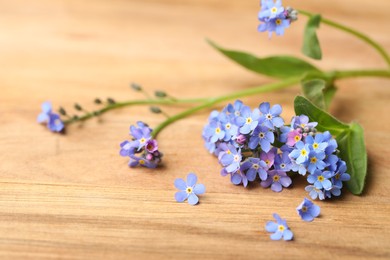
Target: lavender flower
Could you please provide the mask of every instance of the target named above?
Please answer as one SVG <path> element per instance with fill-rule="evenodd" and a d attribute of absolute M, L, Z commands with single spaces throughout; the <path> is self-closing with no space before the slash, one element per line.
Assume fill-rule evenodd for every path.
<path fill-rule="evenodd" d="M 317 170 L 314 173 L 309 175 L 307 179 L 309 183 L 314 185 L 316 187 L 314 188 L 321 189 L 329 190 L 332 188 L 332 184 L 329 179 L 332 177 L 333 177 L 333 173 L 329 171 L 321 172 L 323 171 Z"/>
<path fill-rule="evenodd" d="M 320 200 L 324 200 L 325 198 L 324 193 L 321 189 L 317 189 L 314 185 L 309 185 L 305 187 L 305 189 L 308 193 L 309 191 L 309 195 L 313 200 L 316 199 L 317 199 L 317 196 Z"/>
<path fill-rule="evenodd" d="M 320 207 L 316 205 L 312 202 L 306 198 L 304 198 L 304 201 L 297 207 L 297 211 L 300 216 L 302 219 L 302 220 L 310 222 L 320 214 Z"/>
<path fill-rule="evenodd" d="M 304 144 L 302 141 L 298 141 L 295 146 L 297 148 L 290 153 L 290 157 L 295 159 L 296 163 L 301 164 L 307 162 L 309 154 L 310 149 L 308 144 Z"/>
<path fill-rule="evenodd" d="M 263 124 L 270 129 L 274 129 L 275 127 L 279 127 L 283 126 L 284 122 L 284 120 L 279 116 L 282 112 L 282 110 L 281 106 L 277 104 L 270 108 L 270 103 L 266 102 L 264 102 L 260 104 L 259 108 L 262 114 Z"/>
<path fill-rule="evenodd" d="M 258 18 L 261 23 L 258 27 L 258 31 L 262 32 L 269 31 L 269 37 L 271 37 L 274 31 L 277 35 L 283 35 L 285 28 L 289 27 L 290 23 L 297 20 L 297 11 L 289 7 L 285 9 L 282 5 L 281 0 L 277 0 L 275 3 L 273 0 L 262 0 L 261 9 L 258 15 Z"/>
<path fill-rule="evenodd" d="M 163 154 L 158 151 L 158 145 L 157 140 L 152 139 L 151 132 L 152 134 L 152 129 L 147 125 L 143 122 L 139 121 L 136 126 L 130 126 L 130 133 L 132 137 L 132 141 L 124 140 L 120 145 L 120 150 L 119 155 L 126 157 L 130 157 L 129 166 L 132 167 L 141 166 L 149 168 L 156 168 L 161 161 Z"/>
<path fill-rule="evenodd" d="M 219 160 L 221 164 L 225 167 L 227 172 L 231 173 L 236 171 L 240 168 L 240 164 L 242 157 L 240 150 L 236 150 L 236 148 L 232 145 L 227 145 L 228 150 L 225 152 L 220 153 Z"/>
<path fill-rule="evenodd" d="M 246 176 L 249 181 L 254 181 L 258 174 L 261 180 L 266 180 L 268 176 L 267 172 L 266 171 L 267 167 L 266 163 L 258 158 L 255 158 L 251 157 L 243 163 L 241 167 L 242 171 L 246 171 Z"/>
<path fill-rule="evenodd" d="M 279 240 L 282 238 L 287 241 L 288 240 L 292 240 L 293 238 L 293 234 L 292 232 L 287 225 L 286 221 L 285 220 L 280 218 L 279 214 L 274 213 L 273 216 L 275 218 L 276 222 L 268 221 L 265 227 L 266 231 L 269 232 L 274 233 L 269 236 L 273 240 Z"/>
<path fill-rule="evenodd" d="M 270 131 L 267 127 L 263 126 L 257 126 L 254 131 L 250 138 L 249 144 L 249 148 L 254 149 L 259 145 L 264 152 L 269 152 L 271 148 L 271 143 L 275 142 L 274 141 L 274 133 Z"/>
<path fill-rule="evenodd" d="M 131 155 L 130 157 L 129 166 L 133 168 L 134 167 L 138 166 L 138 165 L 149 168 L 156 168 L 157 166 L 157 164 L 142 157 L 138 157 L 134 155 Z"/>
<path fill-rule="evenodd" d="M 282 191 L 283 187 L 288 187 L 291 185 L 292 181 L 290 177 L 288 177 L 286 173 L 282 171 L 278 170 L 273 170 L 268 172 L 268 178 L 264 181 L 261 182 L 261 186 L 265 188 L 269 187 L 270 186 L 273 191 L 278 192 Z"/>
<path fill-rule="evenodd" d="M 189 173 L 187 177 L 187 182 L 180 178 L 177 178 L 174 183 L 175 187 L 179 190 L 175 195 L 175 200 L 178 202 L 184 202 L 187 198 L 190 205 L 196 205 L 199 201 L 199 199 L 197 195 L 200 195 L 205 193 L 205 186 L 202 184 L 196 184 L 197 180 L 197 176 L 193 173 Z"/>
<path fill-rule="evenodd" d="M 64 124 L 61 119 L 59 115 L 52 112 L 52 106 L 50 102 L 44 102 L 41 107 L 42 108 L 42 112 L 38 115 L 37 119 L 38 123 L 46 123 L 50 131 L 55 132 L 61 132 L 64 128 Z"/>
<path fill-rule="evenodd" d="M 240 125 L 241 126 L 239 130 L 241 134 L 248 134 L 256 128 L 259 122 L 260 114 L 258 109 L 254 109 L 253 112 L 251 111 L 249 107 L 244 107 L 241 112 L 241 117 L 237 118 L 237 121 Z"/>

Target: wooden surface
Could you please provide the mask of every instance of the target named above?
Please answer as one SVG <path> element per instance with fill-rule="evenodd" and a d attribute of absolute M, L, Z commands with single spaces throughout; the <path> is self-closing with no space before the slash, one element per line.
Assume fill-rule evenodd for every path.
<path fill-rule="evenodd" d="M 370 78 L 340 81 L 332 112 L 344 121 L 356 120 L 364 126 L 369 158 L 369 174 L 365 195 L 357 197 L 345 192 L 341 199 L 318 203 L 322 210 L 321 217 L 310 223 L 301 222 L 294 208 L 308 195 L 304 192 L 305 180 L 294 180 L 294 186 L 278 194 L 254 184 L 248 189 L 230 184 L 229 179 L 220 176 L 218 161 L 204 150 L 200 132 L 207 119 L 208 110 L 170 126 L 158 136 L 161 149 L 165 154 L 164 167 L 156 171 L 127 168 L 127 159 L 118 156 L 118 144 L 128 137 L 128 126 L 141 119 L 154 126 L 163 120 L 162 116 L 150 114 L 147 107 L 126 108 L 104 115 L 101 122 L 91 120 L 82 125 L 70 125 L 65 136 L 51 133 L 35 122 L 42 101 L 51 100 L 55 106 L 71 107 L 75 101 L 92 110 L 94 97 L 110 97 L 120 100 L 143 97 L 128 89 L 129 82 L 136 81 L 151 91 L 161 89 L 181 98 L 212 96 L 262 84 L 270 80 L 247 71 L 230 62 L 211 49 L 203 40 L 207 37 L 227 47 L 246 50 L 262 55 L 281 54 L 299 54 L 305 17 L 287 30 L 285 36 L 267 39 L 267 35 L 256 33 L 258 1 L 216 0 L 71 1 L 49 0 L 24 1 L 18 0 L 0 0 L 0 259 L 54 258 L 95 259 L 192 258 L 203 259 L 229 258 L 233 259 L 268 258 L 303 259 L 390 258 L 390 197 L 389 193 L 390 137 L 389 112 L 390 84 L 388 80 Z M 305 1 L 285 1 L 285 4 L 323 14 L 367 33 L 390 50 L 388 0 L 367 1 L 347 0 Z M 384 63 L 376 53 L 357 40 L 323 25 L 320 34 L 325 59 L 317 65 L 326 69 L 339 68 L 344 69 L 385 67 Z M 197 207 L 175 203 L 173 182 L 175 178 L 184 177 L 191 171 L 195 171 L 208 190 Z M 301 91 L 296 87 L 243 100 L 253 107 L 263 101 L 283 104 L 285 119 L 293 115 L 293 97 Z M 295 235 L 294 242 L 271 241 L 263 226 L 275 211 L 287 220 Z M 174 114 L 186 107 L 166 108 L 167 114 Z"/>

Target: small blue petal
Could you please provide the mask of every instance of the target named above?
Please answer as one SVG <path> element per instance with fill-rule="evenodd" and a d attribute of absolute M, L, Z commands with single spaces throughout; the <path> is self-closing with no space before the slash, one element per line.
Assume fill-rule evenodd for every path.
<path fill-rule="evenodd" d="M 180 190 L 185 191 L 187 187 L 186 183 L 183 179 L 179 178 L 177 178 L 174 182 L 175 187 Z"/>
<path fill-rule="evenodd" d="M 292 231 L 287 229 L 287 231 L 286 229 L 283 233 L 283 239 L 286 240 L 292 240 L 293 236 L 293 235 Z"/>
<path fill-rule="evenodd" d="M 269 221 L 268 221 L 265 228 L 267 230 L 265 231 L 271 232 L 275 232 L 277 230 L 278 226 L 275 222 Z"/>
<path fill-rule="evenodd" d="M 178 191 L 180 192 L 176 192 L 175 195 L 175 200 L 178 202 L 182 202 L 186 200 L 188 196 L 187 192 L 185 191 Z"/>
<path fill-rule="evenodd" d="M 194 173 L 190 173 L 189 175 L 188 173 L 187 180 L 187 186 L 193 187 L 196 183 L 197 181 L 197 177 Z"/>
<path fill-rule="evenodd" d="M 191 193 L 188 197 L 188 203 L 191 205 L 195 205 L 199 202 L 199 198 L 193 193 Z"/>
<path fill-rule="evenodd" d="M 270 238 L 273 240 L 280 240 L 282 238 L 283 234 L 282 232 L 278 231 L 273 234 L 271 234 Z"/>
<path fill-rule="evenodd" d="M 206 192 L 204 191 L 206 190 L 204 185 L 202 184 L 196 184 L 193 190 L 193 191 L 196 195 L 200 195 Z"/>

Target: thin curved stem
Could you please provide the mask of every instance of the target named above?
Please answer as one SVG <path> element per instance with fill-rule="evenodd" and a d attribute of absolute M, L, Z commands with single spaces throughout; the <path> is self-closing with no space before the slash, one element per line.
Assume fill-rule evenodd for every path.
<path fill-rule="evenodd" d="M 155 104 L 162 105 L 171 105 L 178 104 L 195 103 L 199 103 L 204 102 L 209 99 L 205 98 L 197 98 L 195 99 L 157 99 L 135 100 L 121 102 L 113 103 L 115 104 L 110 104 L 100 109 L 93 112 L 86 113 L 82 116 L 75 118 L 71 118 L 67 120 L 64 121 L 64 124 L 70 124 L 75 122 L 84 121 L 101 114 L 105 113 L 111 110 L 120 108 L 128 106 L 141 105 L 151 105 Z"/>
<path fill-rule="evenodd" d="M 179 120 L 206 108 L 208 108 L 218 103 L 229 100 L 246 96 L 268 92 L 285 88 L 300 82 L 301 77 L 293 77 L 295 78 L 290 78 L 283 81 L 278 82 L 274 83 L 270 83 L 265 85 L 243 90 L 227 95 L 216 98 L 213 98 L 206 102 L 202 104 L 184 111 L 173 116 L 169 118 L 164 121 L 153 130 L 152 135 L 154 138 L 167 126 Z"/>
<path fill-rule="evenodd" d="M 286 88 L 291 86 L 301 81 L 302 77 L 293 77 L 279 82 L 267 84 L 262 86 L 250 88 L 227 95 L 216 98 L 212 98 L 202 104 L 184 111 L 173 116 L 167 119 L 160 124 L 153 130 L 152 135 L 155 138 L 164 128 L 173 123 L 192 114 L 221 102 L 238 98 L 272 91 Z M 384 70 L 351 70 L 349 71 L 336 71 L 325 73 L 323 73 L 324 75 L 329 74 L 335 79 L 340 79 L 356 77 L 381 77 L 390 78 L 390 71 Z"/>
<path fill-rule="evenodd" d="M 379 77 L 390 78 L 390 70 L 344 70 L 342 71 L 337 71 L 331 72 L 335 79 L 339 79 L 357 77 Z"/>
<path fill-rule="evenodd" d="M 390 56 L 380 44 L 376 42 L 366 35 L 353 29 L 343 25 L 330 20 L 322 17 L 321 22 L 328 25 L 346 32 L 351 34 L 364 41 L 370 45 L 375 49 L 377 50 L 380 55 L 381 55 L 388 65 L 390 68 Z M 298 10 L 300 14 L 306 15 L 306 16 L 310 17 L 314 15 L 315 14 L 302 10 Z"/>

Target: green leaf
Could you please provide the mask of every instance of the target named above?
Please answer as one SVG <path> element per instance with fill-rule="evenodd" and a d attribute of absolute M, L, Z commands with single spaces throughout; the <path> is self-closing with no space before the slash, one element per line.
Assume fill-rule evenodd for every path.
<path fill-rule="evenodd" d="M 351 175 L 351 179 L 347 183 L 347 187 L 353 194 L 358 195 L 362 193 L 364 187 L 367 170 L 367 154 L 365 145 L 364 140 L 364 135 L 362 127 L 358 123 L 353 123 L 350 125 L 350 129 L 346 130 L 336 138 L 339 147 L 340 153 L 339 155 L 341 159 L 345 161 L 347 165 L 347 172 Z"/>
<path fill-rule="evenodd" d="M 332 116 L 326 112 L 322 110 L 307 99 L 301 96 L 297 96 L 294 101 L 294 107 L 296 115 L 301 115 L 303 114 L 309 117 L 309 119 L 313 121 L 318 122 L 318 126 L 316 127 L 320 132 L 329 131 L 333 135 L 338 135 L 349 128 L 349 125 L 343 123 Z"/>
<path fill-rule="evenodd" d="M 311 16 L 307 23 L 305 28 L 304 35 L 302 51 L 305 55 L 314 59 L 321 60 L 322 56 L 322 53 L 319 41 L 317 36 L 316 31 L 320 24 L 321 20 L 321 16 L 319 15 L 315 15 Z"/>
<path fill-rule="evenodd" d="M 228 50 L 220 47 L 211 41 L 207 41 L 210 45 L 230 59 L 234 61 L 244 67 L 254 72 L 277 78 L 285 78 L 301 76 L 308 72 L 319 72 L 321 71 L 309 63 L 303 60 L 290 56 L 273 56 L 269 57 L 261 58 L 256 57 L 248 53 L 238 51 Z"/>
<path fill-rule="evenodd" d="M 361 194 L 364 188 L 365 180 L 367 173 L 367 154 L 364 139 L 364 135 L 362 127 L 356 123 L 351 123 L 350 126 L 339 121 L 326 112 L 322 110 L 305 98 L 301 96 L 297 96 L 294 101 L 295 111 L 297 115 L 305 114 L 309 117 L 310 121 L 318 122 L 317 129 L 322 132 L 325 131 L 330 131 L 336 138 L 340 152 L 339 157 L 347 163 L 347 172 L 351 175 L 351 179 L 347 183 L 347 187 L 353 194 L 357 195 Z"/>
<path fill-rule="evenodd" d="M 306 78 L 301 82 L 303 92 L 306 98 L 307 98 L 313 103 L 317 106 L 322 109 L 328 110 L 329 107 L 332 99 L 336 91 L 337 90 L 332 81 L 327 81 L 323 79 L 306 79 Z"/>

